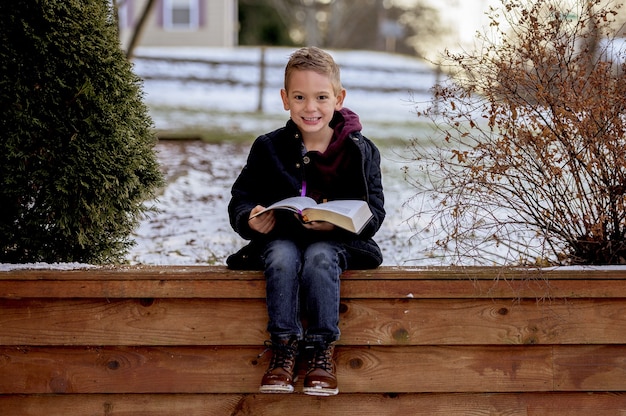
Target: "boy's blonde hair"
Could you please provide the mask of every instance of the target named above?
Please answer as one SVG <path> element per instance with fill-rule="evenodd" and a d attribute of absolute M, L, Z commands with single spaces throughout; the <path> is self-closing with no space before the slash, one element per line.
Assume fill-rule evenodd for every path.
<path fill-rule="evenodd" d="M 311 70 L 322 75 L 328 76 L 333 87 L 335 95 L 339 95 L 343 89 L 341 84 L 340 75 L 340 69 L 330 54 L 317 47 L 303 47 L 294 52 L 291 56 L 285 68 L 284 86 L 285 90 L 289 91 L 289 79 L 294 70 Z"/>

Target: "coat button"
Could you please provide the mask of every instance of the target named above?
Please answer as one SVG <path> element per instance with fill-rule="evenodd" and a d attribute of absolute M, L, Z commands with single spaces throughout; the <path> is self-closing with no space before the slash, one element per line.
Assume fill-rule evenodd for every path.
<path fill-rule="evenodd" d="M 303 162 L 306 164 L 309 164 L 310 162 L 310 158 L 308 156 L 304 156 L 303 158 Z"/>

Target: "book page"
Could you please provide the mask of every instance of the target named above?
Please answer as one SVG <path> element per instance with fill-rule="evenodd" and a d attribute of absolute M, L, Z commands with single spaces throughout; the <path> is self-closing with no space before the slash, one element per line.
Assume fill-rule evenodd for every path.
<path fill-rule="evenodd" d="M 315 209 L 324 210 L 338 213 L 348 217 L 352 217 L 365 203 L 364 201 L 356 200 L 333 200 L 319 205 L 315 207 Z"/>
<path fill-rule="evenodd" d="M 302 213 L 303 210 L 309 207 L 316 206 L 317 204 L 314 199 L 304 196 L 297 196 L 284 199 L 273 204 L 262 210 L 249 218 L 253 218 L 266 212 L 273 209 L 285 209 L 290 210 L 297 213 Z"/>

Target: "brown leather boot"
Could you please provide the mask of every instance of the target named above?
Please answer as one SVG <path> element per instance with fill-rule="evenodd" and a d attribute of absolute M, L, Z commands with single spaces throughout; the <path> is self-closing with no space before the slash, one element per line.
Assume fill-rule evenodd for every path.
<path fill-rule="evenodd" d="M 334 344 L 317 343 L 313 345 L 313 349 L 304 383 L 304 393 L 309 395 L 322 396 L 329 396 L 339 394 L 336 375 L 336 365 L 333 358 L 334 350 Z"/>
<path fill-rule="evenodd" d="M 295 337 L 290 339 L 275 341 L 267 341 L 265 346 L 272 351 L 272 356 L 269 366 L 262 379 L 259 391 L 262 393 L 292 393 L 294 389 L 293 385 L 296 380 L 294 376 L 296 367 L 296 360 L 298 348 L 298 341 Z"/>

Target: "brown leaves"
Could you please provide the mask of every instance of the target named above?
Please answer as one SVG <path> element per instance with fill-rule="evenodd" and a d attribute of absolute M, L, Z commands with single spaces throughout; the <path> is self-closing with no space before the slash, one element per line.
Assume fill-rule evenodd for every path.
<path fill-rule="evenodd" d="M 610 32 L 608 22 L 615 13 L 597 1 L 575 1 L 572 10 L 564 10 L 562 4 L 549 0 L 526 2 L 519 0 L 503 0 L 503 16 L 514 28 L 509 32 L 500 32 L 500 40 L 482 47 L 483 53 L 449 56 L 454 64 L 465 71 L 459 82 L 449 84 L 438 92 L 438 108 L 446 108 L 436 116 L 441 129 L 442 149 L 414 149 L 422 156 L 421 160 L 431 160 L 438 170 L 429 191 L 446 204 L 439 205 L 434 217 L 444 229 L 446 247 L 459 257 L 488 252 L 502 260 L 519 262 L 524 256 L 529 264 L 534 258 L 549 259 L 556 263 L 593 263 L 617 261 L 626 257 L 626 204 L 626 70 L 616 71 L 614 63 L 600 60 L 593 50 L 597 37 Z M 494 11 L 492 25 L 501 29 Z M 501 247 L 507 247 L 507 252 L 501 256 Z"/>

